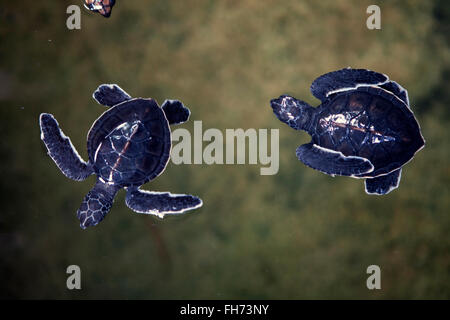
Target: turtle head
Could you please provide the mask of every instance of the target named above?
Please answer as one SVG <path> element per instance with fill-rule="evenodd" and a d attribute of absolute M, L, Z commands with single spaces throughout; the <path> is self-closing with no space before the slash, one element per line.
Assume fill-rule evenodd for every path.
<path fill-rule="evenodd" d="M 80 221 L 80 226 L 83 230 L 90 226 L 94 226 L 104 219 L 106 215 L 109 211 L 112 205 L 115 195 L 118 191 L 119 187 L 103 183 L 101 180 L 98 180 L 96 184 L 93 188 L 85 197 L 78 211 L 77 212 L 77 216 Z"/>
<path fill-rule="evenodd" d="M 298 100 L 290 96 L 286 95 L 283 95 L 276 99 L 272 99 L 270 103 L 273 111 L 279 120 L 285 123 L 291 127 L 297 130 L 307 130 L 310 123 L 312 114 L 314 110 L 310 105 L 303 101 Z"/>

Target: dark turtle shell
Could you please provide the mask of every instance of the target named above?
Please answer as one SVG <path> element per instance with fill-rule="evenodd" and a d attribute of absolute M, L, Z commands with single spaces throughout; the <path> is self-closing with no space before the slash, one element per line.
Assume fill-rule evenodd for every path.
<path fill-rule="evenodd" d="M 171 146 L 171 136 L 168 122 L 163 111 L 153 99 L 132 99 L 111 108 L 100 116 L 95 122 L 88 134 L 88 141 L 87 145 L 90 163 L 94 163 L 94 169 L 99 178 L 105 182 L 123 187 L 142 185 L 159 175 L 164 169 L 169 159 Z"/>
<path fill-rule="evenodd" d="M 394 95 L 380 88 L 367 86 L 352 90 L 336 93 L 329 97 L 320 107 L 310 129 L 314 143 L 322 147 L 341 152 L 346 156 L 359 156 L 370 160 L 374 167 L 373 171 L 360 177 L 374 177 L 388 173 L 402 166 L 413 158 L 415 153 L 423 147 L 424 141 L 418 124 L 412 112 L 406 104 Z"/>

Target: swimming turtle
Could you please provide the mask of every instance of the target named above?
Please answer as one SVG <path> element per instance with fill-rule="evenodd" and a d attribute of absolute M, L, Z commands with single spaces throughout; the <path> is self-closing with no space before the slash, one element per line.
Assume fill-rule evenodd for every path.
<path fill-rule="evenodd" d="M 100 13 L 100 14 L 106 18 L 108 18 L 111 14 L 112 9 L 115 4 L 115 0 L 84 0 L 84 6 L 89 10 Z"/>
<path fill-rule="evenodd" d="M 287 95 L 271 100 L 271 106 L 278 119 L 296 130 L 304 130 L 312 136 L 312 141 L 297 148 L 296 155 L 307 166 L 333 176 L 339 175 L 365 179 L 365 189 L 368 194 L 383 195 L 398 187 L 401 175 L 402 167 L 412 159 L 416 153 L 424 147 L 425 142 L 418 123 L 411 110 L 407 91 L 397 83 L 389 79 L 387 75 L 364 69 L 348 68 L 327 73 L 317 78 L 311 85 L 311 93 L 323 103 L 315 109 L 305 102 Z"/>
<path fill-rule="evenodd" d="M 202 200 L 192 195 L 174 194 L 167 192 L 154 192 L 139 190 L 141 185 L 155 178 L 163 172 L 168 162 L 171 149 L 171 132 L 169 126 L 187 121 L 191 113 L 179 100 L 166 100 L 160 107 L 154 99 L 132 98 L 117 85 L 107 85 L 103 84 L 94 92 L 93 97 L 100 104 L 110 108 L 93 123 L 87 137 L 88 162 L 83 161 L 67 136 L 62 132 L 56 119 L 50 114 L 44 113 L 40 115 L 41 138 L 48 150 L 49 154 L 64 175 L 73 180 L 82 181 L 92 174 L 97 174 L 96 184 L 84 199 L 77 213 L 81 228 L 97 225 L 102 220 L 111 208 L 116 193 L 122 188 L 126 189 L 126 205 L 135 212 L 155 215 L 162 218 L 167 214 L 178 214 L 202 206 Z"/>

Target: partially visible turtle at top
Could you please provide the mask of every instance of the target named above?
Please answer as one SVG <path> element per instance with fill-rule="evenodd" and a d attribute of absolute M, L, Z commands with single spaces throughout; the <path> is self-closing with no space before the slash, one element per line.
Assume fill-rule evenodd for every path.
<path fill-rule="evenodd" d="M 106 18 L 108 18 L 111 14 L 112 9 L 115 4 L 115 0 L 84 0 L 84 6 L 89 10 L 100 13 L 100 14 Z"/>
<path fill-rule="evenodd" d="M 306 165 L 329 175 L 339 175 L 365 179 L 365 189 L 368 194 L 383 195 L 398 187 L 401 175 L 402 167 L 412 159 L 416 153 L 424 147 L 425 142 L 418 123 L 410 109 L 407 91 L 394 81 L 389 80 L 388 76 L 369 70 L 347 68 L 325 74 L 317 78 L 311 85 L 312 94 L 323 102 L 316 109 L 304 102 L 287 95 L 271 100 L 271 106 L 278 119 L 297 130 L 304 130 L 312 136 L 312 141 L 299 147 L 296 152 L 297 158 Z"/>
<path fill-rule="evenodd" d="M 69 138 L 64 135 L 54 117 L 50 114 L 44 113 L 40 115 L 41 138 L 48 149 L 48 153 L 65 176 L 74 180 L 82 181 L 92 174 L 97 174 L 97 181 L 94 187 L 85 197 L 77 213 L 80 225 L 84 229 L 89 226 L 94 226 L 104 219 L 111 207 L 116 194 L 122 187 L 127 190 L 126 205 L 135 212 L 155 215 L 162 218 L 167 214 L 178 214 L 202 206 L 202 200 L 192 195 L 173 194 L 166 192 L 152 192 L 140 190 L 140 186 L 155 178 L 163 172 L 168 162 L 171 148 L 171 135 L 169 124 L 179 124 L 188 120 L 191 112 L 179 100 L 166 100 L 160 108 L 154 99 L 132 98 L 117 85 L 100 85 L 93 95 L 94 99 L 100 104 L 110 108 L 95 121 L 87 135 L 87 145 L 89 161 L 85 162 L 76 151 Z"/>

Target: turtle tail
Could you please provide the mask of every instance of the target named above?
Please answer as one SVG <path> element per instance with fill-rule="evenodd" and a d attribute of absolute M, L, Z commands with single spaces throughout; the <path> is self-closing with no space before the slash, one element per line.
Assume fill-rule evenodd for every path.
<path fill-rule="evenodd" d="M 119 188 L 115 186 L 108 185 L 100 181 L 97 181 L 96 185 L 91 189 L 85 197 L 78 211 L 77 212 L 77 216 L 80 221 L 80 226 L 83 230 L 90 226 L 94 226 L 104 219 L 104 218 L 109 211 L 112 205 L 115 196 Z"/>

